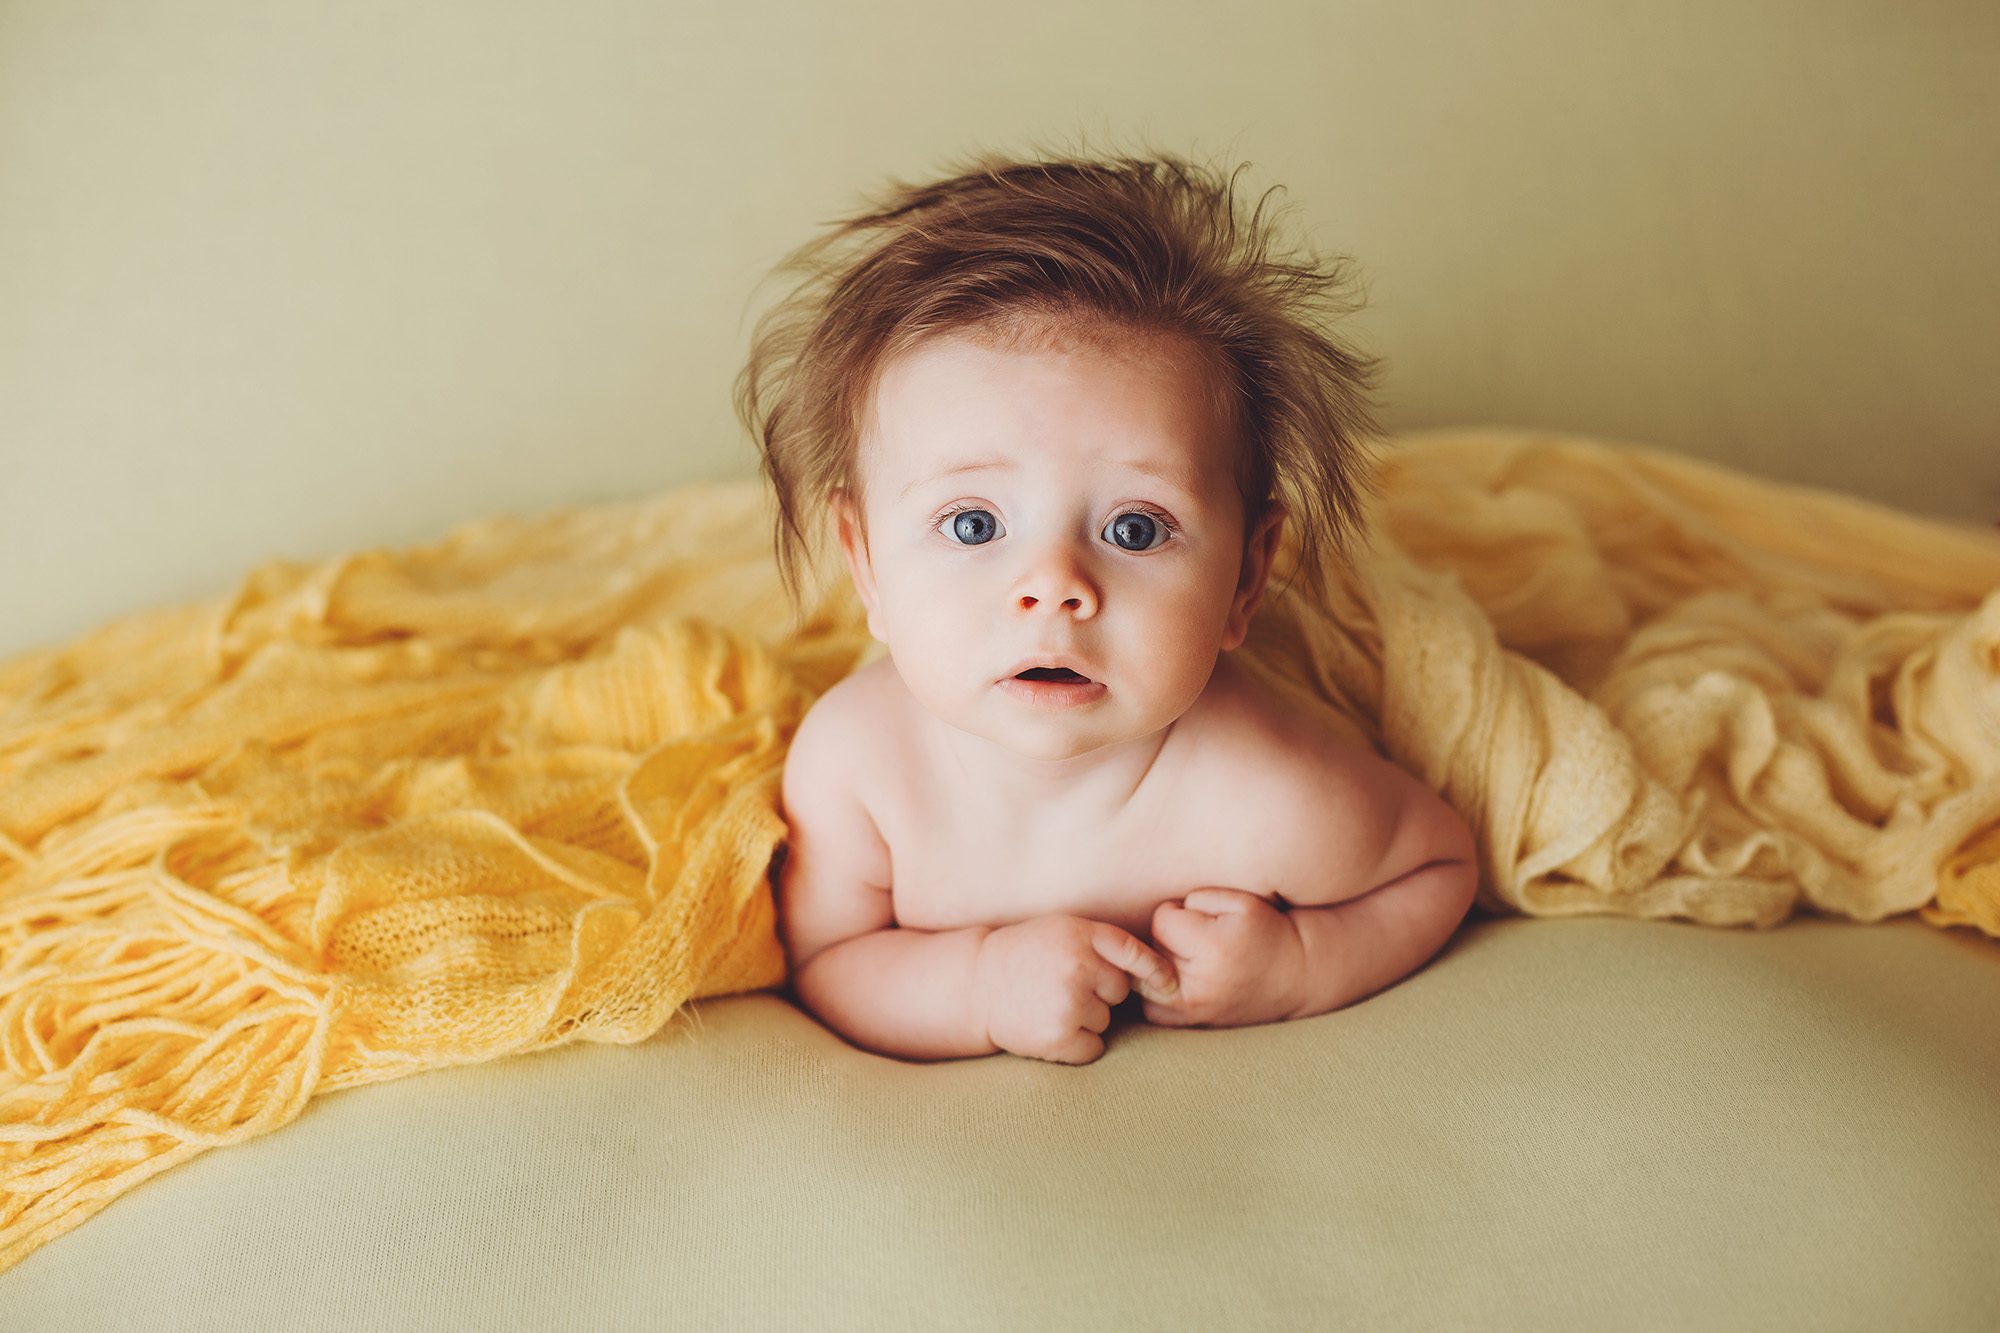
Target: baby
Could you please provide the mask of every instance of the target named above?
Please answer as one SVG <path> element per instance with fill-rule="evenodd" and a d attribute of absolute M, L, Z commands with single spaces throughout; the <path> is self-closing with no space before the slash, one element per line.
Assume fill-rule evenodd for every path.
<path fill-rule="evenodd" d="M 1309 307 L 1338 275 L 1267 259 L 1262 217 L 1236 217 L 1233 184 L 1178 158 L 1041 157 L 1028 162 L 979 157 L 946 180 L 894 192 L 788 261 L 810 279 L 761 322 L 736 395 L 778 493 L 780 570 L 795 599 L 801 513 L 829 512 L 870 632 L 887 650 L 820 696 L 796 730 L 781 783 L 790 838 L 776 865 L 779 928 L 797 1001 L 856 1046 L 909 1060 L 1011 1053 L 1079 1065 L 1101 1056 L 1114 1009 L 1136 992 L 1146 1020 L 1164 1025 L 1241 1026 L 1325 1013 L 1378 991 L 1429 960 L 1468 912 L 1477 882 L 1473 839 L 1464 821 L 1424 784 L 1274 696 L 1232 660 L 1263 594 L 1286 517 L 1295 518 L 1310 595 L 1324 595 L 1321 550 L 1351 551 L 1366 488 L 1367 382 L 1374 367 L 1315 328 Z"/>

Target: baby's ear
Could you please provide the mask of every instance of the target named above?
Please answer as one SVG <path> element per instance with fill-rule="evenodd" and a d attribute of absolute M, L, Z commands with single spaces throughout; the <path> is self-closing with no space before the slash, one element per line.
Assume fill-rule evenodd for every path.
<path fill-rule="evenodd" d="M 1282 528 L 1288 512 L 1282 502 L 1272 499 L 1267 505 L 1246 541 L 1239 582 L 1225 626 L 1222 648 L 1227 652 L 1239 646 L 1247 635 L 1248 624 L 1261 599 L 1282 533 Z"/>
<path fill-rule="evenodd" d="M 884 641 L 877 622 L 877 604 L 875 580 L 860 509 L 851 491 L 843 487 L 837 487 L 830 493 L 829 502 L 835 523 L 839 542 L 857 594 L 866 609 L 871 636 Z"/>
<path fill-rule="evenodd" d="M 1268 502 L 1264 513 L 1260 519 L 1252 540 L 1264 543 L 1267 563 L 1274 554 L 1281 535 L 1283 525 L 1289 516 L 1289 511 L 1282 501 L 1274 498 Z"/>

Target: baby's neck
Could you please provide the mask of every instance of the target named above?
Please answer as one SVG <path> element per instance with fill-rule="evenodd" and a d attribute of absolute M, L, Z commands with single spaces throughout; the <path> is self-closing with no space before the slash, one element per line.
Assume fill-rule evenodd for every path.
<path fill-rule="evenodd" d="M 952 788 L 991 801 L 996 818 L 1095 827 L 1125 811 L 1157 763 L 1176 722 L 1150 734 L 1063 759 L 1041 759 L 1020 754 L 980 736 L 959 729 L 926 715 L 926 726 L 936 760 L 950 776 Z"/>

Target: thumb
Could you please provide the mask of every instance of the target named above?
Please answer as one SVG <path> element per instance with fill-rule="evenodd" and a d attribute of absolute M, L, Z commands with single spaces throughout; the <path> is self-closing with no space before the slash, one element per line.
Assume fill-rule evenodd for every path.
<path fill-rule="evenodd" d="M 1204 887 L 1189 891 L 1182 899 L 1188 906 L 1213 915 L 1228 913 L 1244 913 L 1251 909 L 1246 899 L 1253 896 L 1237 890 L 1218 887 Z"/>

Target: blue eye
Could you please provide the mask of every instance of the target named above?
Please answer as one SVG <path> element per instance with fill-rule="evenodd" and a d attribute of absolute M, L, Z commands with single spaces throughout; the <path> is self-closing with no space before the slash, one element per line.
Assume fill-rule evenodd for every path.
<path fill-rule="evenodd" d="M 980 545 L 990 541 L 996 532 L 997 526 L 990 512 L 980 508 L 970 507 L 950 512 L 939 526 L 948 526 L 961 545 Z"/>
<path fill-rule="evenodd" d="M 1136 553 L 1157 549 L 1171 539 L 1174 529 L 1164 516 L 1142 509 L 1123 510 L 1108 524 L 1102 535 L 1120 549 Z M 948 533 L 948 539 L 959 545 L 976 546 L 990 543 L 1000 533 L 997 521 L 989 510 L 973 505 L 947 511 L 933 525 L 933 529 Z"/>
<path fill-rule="evenodd" d="M 1156 535 L 1164 541 L 1168 530 L 1163 522 L 1145 511 L 1128 510 L 1115 517 L 1105 530 L 1111 541 L 1122 549 L 1136 551 L 1152 549 L 1158 544 L 1153 539 Z"/>

